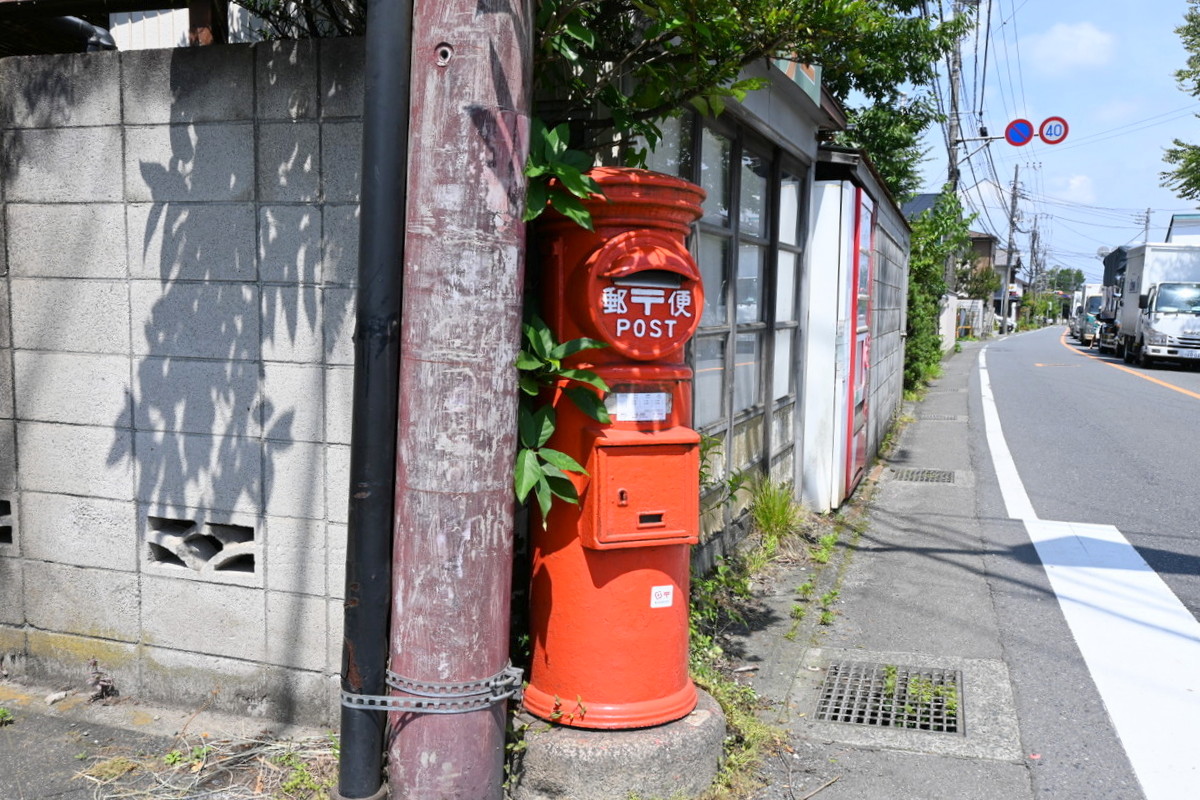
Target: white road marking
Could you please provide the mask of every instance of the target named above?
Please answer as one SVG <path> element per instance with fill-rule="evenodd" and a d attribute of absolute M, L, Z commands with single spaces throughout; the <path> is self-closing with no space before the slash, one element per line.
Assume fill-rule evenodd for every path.
<path fill-rule="evenodd" d="M 1077 644 L 1148 800 L 1193 800 L 1200 780 L 1200 624 L 1114 526 L 1037 519 L 1002 433 L 986 366 L 986 348 L 979 358 L 986 435 L 1008 516 L 1022 520 L 1044 568 Z"/>

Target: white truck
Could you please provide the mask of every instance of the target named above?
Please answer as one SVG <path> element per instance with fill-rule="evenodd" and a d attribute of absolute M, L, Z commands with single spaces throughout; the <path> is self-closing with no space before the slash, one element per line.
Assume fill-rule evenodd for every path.
<path fill-rule="evenodd" d="M 1117 316 L 1118 332 L 1117 351 L 1128 362 L 1149 366 L 1156 362 L 1200 364 L 1200 244 L 1150 243 L 1127 249 L 1120 304 Z"/>
<path fill-rule="evenodd" d="M 1097 315 L 1103 305 L 1103 286 L 1099 284 L 1085 284 L 1082 290 L 1075 292 L 1073 300 L 1074 317 L 1071 324 L 1072 333 L 1084 346 L 1091 346 L 1097 337 L 1099 327 Z"/>

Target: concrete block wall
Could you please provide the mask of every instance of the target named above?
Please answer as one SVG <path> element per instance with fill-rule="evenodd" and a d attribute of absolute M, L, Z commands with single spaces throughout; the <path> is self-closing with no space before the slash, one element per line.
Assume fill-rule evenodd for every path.
<path fill-rule="evenodd" d="M 124 694 L 196 704 L 209 700 L 226 710 L 319 723 L 336 721 L 347 507 L 362 97 L 360 39 L 0 59 L 0 367 L 0 653 L 35 677 L 83 680 L 88 658 L 96 657 Z"/>

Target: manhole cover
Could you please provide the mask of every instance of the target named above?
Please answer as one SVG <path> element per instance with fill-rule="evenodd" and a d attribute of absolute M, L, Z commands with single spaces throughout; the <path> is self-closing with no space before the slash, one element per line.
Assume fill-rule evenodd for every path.
<path fill-rule="evenodd" d="M 840 662 L 829 665 L 823 684 L 815 716 L 817 720 L 942 733 L 960 733 L 964 729 L 960 720 L 961 696 L 961 674 L 954 670 L 922 669 L 888 664 Z"/>
<path fill-rule="evenodd" d="M 897 480 L 914 482 L 937 483 L 954 483 L 954 472 L 945 470 L 908 468 L 906 469 L 892 470 L 893 478 Z"/>

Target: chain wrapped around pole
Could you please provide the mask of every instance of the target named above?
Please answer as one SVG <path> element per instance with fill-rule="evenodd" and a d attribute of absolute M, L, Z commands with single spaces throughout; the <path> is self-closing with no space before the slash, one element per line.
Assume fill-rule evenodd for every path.
<path fill-rule="evenodd" d="M 508 662 L 504 669 L 491 677 L 471 682 L 443 683 L 427 681 L 416 681 L 399 675 L 389 670 L 385 675 L 388 686 L 409 696 L 386 695 L 364 695 L 342 690 L 342 706 L 354 708 L 372 708 L 422 714 L 446 714 L 465 713 L 488 707 L 518 694 L 522 685 L 523 671 Z"/>

